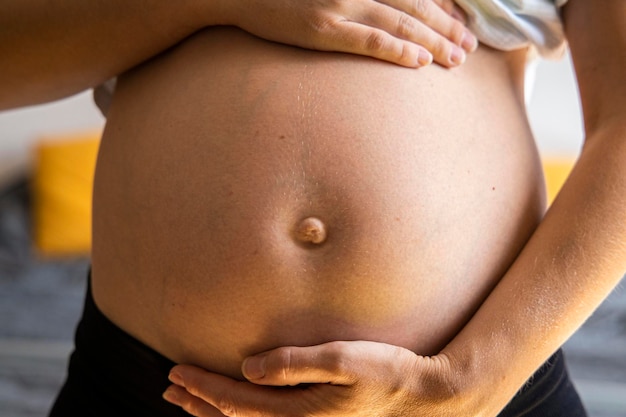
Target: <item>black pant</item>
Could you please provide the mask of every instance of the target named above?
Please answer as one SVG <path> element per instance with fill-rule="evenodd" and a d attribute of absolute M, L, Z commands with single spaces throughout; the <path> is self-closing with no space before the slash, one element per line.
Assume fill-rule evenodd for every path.
<path fill-rule="evenodd" d="M 535 373 L 507 406 L 499 415 L 499 417 L 555 417 L 559 416 L 568 417 L 587 417 L 586 412 L 568 374 L 563 353 L 559 350 Z"/>
<path fill-rule="evenodd" d="M 50 413 L 49 417 L 110 417 L 135 416 L 158 417 L 190 417 L 188 413 L 162 399 L 162 394 L 169 385 L 168 376 L 170 369 L 176 364 L 137 340 L 116 326 L 101 313 L 93 301 L 90 285 L 88 286 L 83 315 L 75 333 L 75 349 L 71 356 L 66 381 Z"/>

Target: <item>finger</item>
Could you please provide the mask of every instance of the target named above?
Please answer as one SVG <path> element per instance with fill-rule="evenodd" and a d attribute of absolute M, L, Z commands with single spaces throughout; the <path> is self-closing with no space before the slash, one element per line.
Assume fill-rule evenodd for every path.
<path fill-rule="evenodd" d="M 458 43 L 459 37 L 462 33 L 463 25 L 458 26 L 458 21 L 451 16 L 455 9 L 454 2 L 450 0 L 375 0 L 398 11 L 404 12 L 422 22 L 426 24 L 452 41 Z M 450 31 L 452 27 L 455 31 Z"/>
<path fill-rule="evenodd" d="M 167 401 L 184 409 L 188 413 L 194 416 L 201 417 L 224 417 L 224 415 L 217 409 L 201 399 L 192 395 L 185 389 L 176 385 L 172 385 L 163 393 L 163 398 Z"/>
<path fill-rule="evenodd" d="M 455 4 L 453 0 L 432 0 L 433 4 L 434 3 L 445 12 L 450 15 L 452 12 L 454 8 Z"/>
<path fill-rule="evenodd" d="M 433 30 L 447 40 L 457 45 L 463 47 L 467 52 L 471 52 L 477 47 L 477 41 L 474 35 L 457 19 L 452 16 L 456 9 L 454 3 L 443 0 L 439 0 L 440 4 L 431 0 L 413 0 L 407 5 L 405 0 L 378 0 L 398 11 L 402 11 Z M 419 32 L 413 32 L 413 36 L 420 36 Z"/>
<path fill-rule="evenodd" d="M 452 0 L 431 0 L 447 14 L 453 17 L 458 20 L 465 25 L 467 22 L 465 12 Z"/>
<path fill-rule="evenodd" d="M 416 68 L 428 65 L 432 62 L 432 54 L 423 47 L 412 42 L 398 38 L 382 30 L 362 24 L 349 21 L 340 21 L 328 29 L 330 31 L 324 35 L 328 39 L 332 39 L 334 44 L 328 44 L 326 49 L 341 52 L 364 55 L 390 62 L 407 67 Z"/>
<path fill-rule="evenodd" d="M 389 370 L 397 366 L 390 363 L 409 363 L 415 356 L 411 351 L 382 343 L 354 341 L 352 342 L 331 342 L 319 345 L 307 347 L 281 347 L 246 359 L 242 366 L 242 372 L 247 379 L 256 384 L 280 386 L 308 383 L 327 383 L 335 385 L 353 385 L 364 379 L 368 380 L 372 375 Z"/>
<path fill-rule="evenodd" d="M 394 28 L 388 29 L 391 35 L 401 39 L 405 39 L 420 45 L 432 54 L 434 61 L 447 67 L 459 65 L 465 61 L 466 53 L 458 46 L 425 24 L 405 13 L 400 12 L 387 8 L 386 13 L 371 14 L 364 23 L 371 26 L 382 28 Z"/>
<path fill-rule="evenodd" d="M 209 412 L 210 408 L 203 407 L 202 403 L 219 410 L 222 414 L 205 414 L 209 417 L 219 416 L 258 417 L 276 417 L 300 415 L 312 415 L 311 411 L 323 396 L 320 392 L 319 386 L 309 387 L 312 389 L 266 387 L 236 380 L 195 367 L 186 365 L 177 365 L 172 370 L 170 375 L 177 375 L 173 379 L 177 381 L 176 394 L 183 390 L 186 395 L 180 395 L 177 400 L 183 403 L 183 408 L 189 412 L 188 407 L 193 411 Z M 331 387 L 338 390 L 343 387 Z M 193 414 L 203 417 L 203 414 Z M 195 397 L 191 400 L 189 396 Z"/>
<path fill-rule="evenodd" d="M 242 372 L 247 379 L 257 384 L 282 386 L 289 385 L 296 385 L 304 383 L 329 383 L 337 385 L 349 385 L 355 382 L 357 375 L 352 365 L 355 355 L 351 350 L 349 344 L 341 342 L 332 342 L 325 344 L 307 347 L 283 347 L 255 356 L 247 358 L 242 365 Z"/>
<path fill-rule="evenodd" d="M 406 5 L 400 0 L 385 0 L 387 5 L 371 6 L 363 10 L 362 23 L 386 31 L 393 36 L 413 42 L 422 46 L 432 53 L 435 61 L 444 66 L 455 66 L 465 61 L 465 53 L 475 50 L 477 45 L 477 40 L 464 25 L 449 15 L 442 9 L 430 0 L 422 0 L 420 4 L 428 5 L 421 8 L 415 6 L 403 11 L 399 8 Z"/>
<path fill-rule="evenodd" d="M 438 27 L 441 25 L 441 33 L 449 39 L 457 39 L 456 43 L 460 46 L 467 52 L 473 52 L 477 49 L 479 42 L 476 36 L 467 28 L 468 22 L 467 13 L 452 0 L 434 0 L 438 5 L 440 10 L 457 21 L 455 22 L 450 21 L 435 8 L 435 17 L 436 21 L 442 24 L 432 23 Z M 455 34 L 461 33 L 460 38 Z"/>

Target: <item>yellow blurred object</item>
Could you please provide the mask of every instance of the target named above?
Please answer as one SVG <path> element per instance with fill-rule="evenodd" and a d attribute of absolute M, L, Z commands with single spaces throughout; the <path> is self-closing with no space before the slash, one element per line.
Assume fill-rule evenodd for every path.
<path fill-rule="evenodd" d="M 88 254 L 91 246 L 91 206 L 93 177 L 101 132 L 59 137 L 43 138 L 35 150 L 34 172 L 33 179 L 33 204 L 34 238 L 36 248 L 43 256 L 71 256 Z"/>
<path fill-rule="evenodd" d="M 542 161 L 547 189 L 548 203 L 551 204 L 567 178 L 576 160 L 575 157 L 553 156 L 546 156 L 542 158 Z"/>

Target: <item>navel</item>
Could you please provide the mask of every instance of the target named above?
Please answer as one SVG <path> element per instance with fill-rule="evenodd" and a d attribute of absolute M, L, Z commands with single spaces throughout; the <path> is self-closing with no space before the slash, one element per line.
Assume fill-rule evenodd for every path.
<path fill-rule="evenodd" d="M 295 227 L 295 238 L 299 241 L 304 243 L 321 244 L 327 239 L 327 232 L 325 224 L 319 219 L 315 217 L 306 217 Z"/>

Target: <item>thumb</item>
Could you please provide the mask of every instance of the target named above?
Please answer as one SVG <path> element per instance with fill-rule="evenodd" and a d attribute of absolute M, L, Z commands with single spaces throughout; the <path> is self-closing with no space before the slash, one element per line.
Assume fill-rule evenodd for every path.
<path fill-rule="evenodd" d="M 309 347 L 282 347 L 246 358 L 242 365 L 242 373 L 251 382 L 256 384 L 277 386 L 294 385 L 306 383 L 327 383 L 337 385 L 353 385 L 362 380 L 378 379 L 375 375 L 388 374 L 390 370 L 401 368 L 405 372 L 415 360 L 416 355 L 405 349 L 381 343 L 361 341 L 336 341 Z"/>
<path fill-rule="evenodd" d="M 329 383 L 337 385 L 348 385 L 355 381 L 355 375 L 352 368 L 349 364 L 352 356 L 345 342 L 332 342 L 325 344 L 307 347 L 282 347 L 253 356 L 245 359 L 242 365 L 242 373 L 249 381 L 257 384 L 277 386 L 296 385 L 306 383 Z"/>

